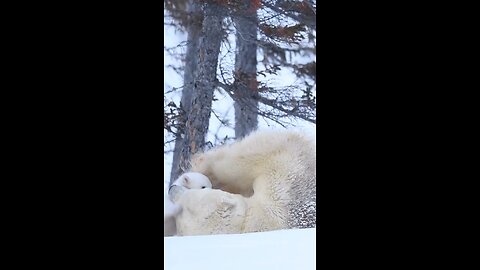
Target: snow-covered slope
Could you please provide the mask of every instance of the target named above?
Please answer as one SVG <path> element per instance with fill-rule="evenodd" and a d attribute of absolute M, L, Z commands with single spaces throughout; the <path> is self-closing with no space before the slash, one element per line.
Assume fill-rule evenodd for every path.
<path fill-rule="evenodd" d="M 172 237 L 164 237 L 165 270 L 288 270 L 315 270 L 316 257 L 315 253 L 316 229 L 292 229 L 257 233 L 239 234 Z"/>

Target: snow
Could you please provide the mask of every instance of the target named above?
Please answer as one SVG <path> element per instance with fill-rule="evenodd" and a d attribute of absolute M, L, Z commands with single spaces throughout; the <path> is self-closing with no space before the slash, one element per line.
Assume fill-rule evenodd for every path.
<path fill-rule="evenodd" d="M 164 237 L 165 269 L 170 270 L 238 270 L 254 270 L 258 269 L 285 270 L 306 270 L 315 269 L 316 263 L 316 232 L 314 227 L 310 229 L 295 229 L 243 234 L 208 235 L 196 236 L 182 236 Z"/>

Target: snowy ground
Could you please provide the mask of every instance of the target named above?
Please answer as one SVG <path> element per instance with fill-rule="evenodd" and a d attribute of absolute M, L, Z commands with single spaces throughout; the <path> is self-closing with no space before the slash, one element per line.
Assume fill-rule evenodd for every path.
<path fill-rule="evenodd" d="M 316 263 L 316 233 L 315 229 L 292 229 L 257 233 L 216 235 L 173 237 L 164 237 L 165 269 L 170 270 L 274 270 L 308 270 L 315 269 Z"/>

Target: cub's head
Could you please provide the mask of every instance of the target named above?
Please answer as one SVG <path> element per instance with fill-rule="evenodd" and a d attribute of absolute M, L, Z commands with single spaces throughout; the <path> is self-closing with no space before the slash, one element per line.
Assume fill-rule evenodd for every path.
<path fill-rule="evenodd" d="M 246 215 L 247 205 L 244 198 L 241 195 L 233 194 L 220 190 L 212 189 L 197 190 L 189 189 L 185 189 L 176 197 L 175 202 L 181 206 L 183 210 L 176 218 L 177 231 L 178 235 L 204 235 L 217 234 L 242 233 Z"/>
<path fill-rule="evenodd" d="M 185 187 L 189 189 L 203 189 L 207 188 L 210 189 L 212 188 L 212 184 L 208 177 L 200 173 L 194 172 L 190 172 L 182 174 L 177 180 L 176 180 L 171 184 Z"/>

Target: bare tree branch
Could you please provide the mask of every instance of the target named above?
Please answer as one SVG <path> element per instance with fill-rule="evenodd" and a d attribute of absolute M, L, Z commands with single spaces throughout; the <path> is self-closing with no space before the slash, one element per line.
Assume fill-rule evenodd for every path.
<path fill-rule="evenodd" d="M 301 104 L 294 105 L 291 109 L 284 106 L 277 100 L 269 99 L 256 93 L 255 98 L 256 99 L 263 104 L 271 107 L 277 110 L 286 114 L 285 116 L 293 116 L 302 119 L 311 123 L 316 124 L 316 118 L 314 114 L 307 111 L 307 110 L 312 108 L 305 106 L 301 106 Z M 231 85 L 228 85 L 216 80 L 216 85 L 223 88 L 232 98 L 239 99 L 235 96 L 233 88 Z M 263 111 L 258 113 L 264 113 Z"/>
<path fill-rule="evenodd" d="M 263 5 L 276 12 L 282 14 L 308 26 L 311 28 L 316 30 L 316 22 L 315 17 L 310 17 L 300 14 L 301 15 L 296 15 L 290 12 L 284 10 L 276 5 L 271 4 L 267 1 L 262 1 Z"/>

